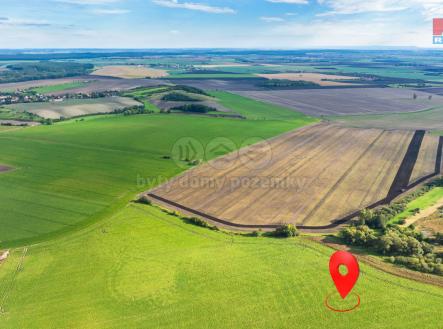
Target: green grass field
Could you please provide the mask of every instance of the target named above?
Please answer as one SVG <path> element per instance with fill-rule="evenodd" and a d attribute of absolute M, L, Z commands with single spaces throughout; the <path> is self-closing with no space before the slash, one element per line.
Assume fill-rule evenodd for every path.
<path fill-rule="evenodd" d="M 135 90 L 124 93 L 124 96 L 135 98 L 143 102 L 144 105 L 146 110 L 156 113 L 160 113 L 161 111 L 157 106 L 150 102 L 150 97 L 155 94 L 163 92 L 168 90 L 168 87 L 156 87 L 152 88 L 143 88 L 135 89 Z"/>
<path fill-rule="evenodd" d="M 394 217 L 391 222 L 396 223 L 402 219 L 406 219 L 414 215 L 414 210 L 418 209 L 423 210 L 430 207 L 434 205 L 443 198 L 443 187 L 435 187 L 430 191 L 423 195 L 424 196 L 419 197 L 408 204 L 407 209 L 403 212 Z"/>
<path fill-rule="evenodd" d="M 42 119 L 41 118 L 31 113 L 27 112 L 23 112 L 22 110 L 18 110 L 13 108 L 5 107 L 0 107 L 0 120 L 24 120 L 35 121 L 39 121 Z"/>
<path fill-rule="evenodd" d="M 285 240 L 232 236 L 183 223 L 178 218 L 167 215 L 156 208 L 140 205 L 130 205 L 109 218 L 75 234 L 52 242 L 14 250 L 6 263 L 0 266 L 0 327 L 5 328 L 241 328 L 329 328 L 387 328 L 391 329 L 418 328 L 437 329 L 441 324 L 442 289 L 394 277 L 360 263 L 361 275 L 354 291 L 361 296 L 361 307 L 352 313 L 340 314 L 329 311 L 324 305 L 324 298 L 332 292 L 331 303 L 336 307 L 350 307 L 355 301 L 352 296 L 343 302 L 338 297 L 328 271 L 328 261 L 334 251 L 303 238 Z"/>
<path fill-rule="evenodd" d="M 12 126 L 6 126 L 0 125 L 0 132 L 4 132 L 6 131 L 20 129 L 20 128 Z"/>
<path fill-rule="evenodd" d="M 108 216 L 110 206 L 121 207 L 138 193 L 152 186 L 137 185 L 137 178 L 169 178 L 179 173 L 179 169 L 172 160 L 162 158 L 170 153 L 174 143 L 182 137 L 192 137 L 198 139 L 204 146 L 215 137 L 229 137 L 239 146 L 246 139 L 252 137 L 268 138 L 312 122 L 306 119 L 286 121 L 264 121 L 259 124 L 255 121 L 180 115 L 146 115 L 142 116 L 108 116 L 90 117 L 82 121 L 74 120 L 60 123 L 53 126 L 45 126 L 0 133 L 0 163 L 14 166 L 17 170 L 0 175 L 0 227 L 0 237 L 1 245 L 9 244 L 15 240 L 24 240 L 17 243 L 26 243 L 35 238 L 50 238 L 53 232 L 72 230 L 81 223 L 87 223 Z M 162 182 L 155 181 L 150 184 L 158 184 Z"/>
<path fill-rule="evenodd" d="M 57 92 L 73 89 L 80 88 L 85 86 L 89 83 L 81 81 L 75 81 L 75 82 L 59 84 L 57 85 L 45 86 L 33 88 L 31 90 L 37 93 L 42 94 Z"/>
<path fill-rule="evenodd" d="M 417 69 L 405 67 L 393 67 L 389 65 L 383 67 L 379 65 L 378 67 L 357 67 L 352 65 L 348 66 L 343 65 L 337 67 L 337 72 L 345 74 L 349 73 L 360 74 L 364 74 L 375 75 L 383 77 L 397 78 L 406 79 L 419 79 L 427 81 L 435 81 L 439 82 L 443 81 L 443 78 L 440 76 L 430 76 L 424 71 Z"/>

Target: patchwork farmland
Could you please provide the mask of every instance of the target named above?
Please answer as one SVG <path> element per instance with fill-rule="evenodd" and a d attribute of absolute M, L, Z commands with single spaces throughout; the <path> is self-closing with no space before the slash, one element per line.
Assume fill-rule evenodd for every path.
<path fill-rule="evenodd" d="M 150 197 L 163 203 L 209 219 L 229 225 L 248 228 L 259 227 L 272 227 L 286 223 L 293 223 L 301 228 L 310 229 L 335 227 L 363 208 L 370 207 L 393 199 L 407 189 L 410 181 L 435 174 L 435 167 L 441 168 L 441 144 L 438 137 L 428 135 L 422 132 L 346 128 L 327 124 L 319 124 L 285 134 L 268 142 L 261 143 L 212 161 L 192 170 L 149 192 Z"/>
<path fill-rule="evenodd" d="M 68 118 L 81 116 L 100 113 L 110 113 L 126 107 L 141 105 L 142 104 L 130 98 L 124 97 L 106 97 L 99 99 L 70 99 L 59 102 L 43 103 L 27 103 L 10 105 L 6 107 L 22 112 L 28 112 L 47 119 L 60 119 L 61 117 Z"/>
<path fill-rule="evenodd" d="M 40 88 L 54 86 L 59 86 L 74 83 L 83 83 L 68 90 L 51 90 L 42 93 L 50 95 L 63 95 L 67 93 L 75 94 L 78 93 L 87 93 L 109 91 L 120 91 L 134 88 L 156 86 L 162 84 L 167 84 L 167 81 L 162 81 L 154 79 L 122 79 L 113 77 L 97 76 L 81 76 L 83 77 L 63 78 L 58 79 L 38 80 L 26 81 L 22 82 L 6 83 L 0 84 L 0 91 L 8 91 L 10 92 L 20 90 Z"/>
<path fill-rule="evenodd" d="M 29 89 L 33 88 L 46 87 L 65 84 L 78 82 L 82 82 L 86 79 L 79 77 L 73 77 L 71 78 L 48 79 L 40 80 L 35 80 L 19 82 L 5 83 L 0 84 L 0 91 L 5 92 L 13 92 L 19 90 Z"/>
<path fill-rule="evenodd" d="M 302 81 L 306 81 L 315 83 L 321 86 L 330 87 L 334 87 L 354 85 L 354 84 L 346 80 L 358 80 L 358 77 L 344 76 L 314 73 L 275 73 L 271 74 L 257 74 L 257 76 L 272 80 L 273 79 L 279 80 Z"/>

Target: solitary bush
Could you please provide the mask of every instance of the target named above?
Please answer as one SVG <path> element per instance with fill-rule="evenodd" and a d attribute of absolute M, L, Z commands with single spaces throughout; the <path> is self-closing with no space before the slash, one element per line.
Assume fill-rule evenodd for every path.
<path fill-rule="evenodd" d="M 254 231 L 249 234 L 251 237 L 259 237 L 260 236 L 260 232 L 256 231 Z"/>
<path fill-rule="evenodd" d="M 190 166 L 196 166 L 202 163 L 202 160 L 200 159 L 196 159 L 192 160 L 188 162 Z"/>
<path fill-rule="evenodd" d="M 195 217 L 181 217 L 182 220 L 189 224 L 190 224 L 205 228 L 208 228 L 212 230 L 218 230 L 218 227 L 215 226 L 210 224 L 207 222 L 199 218 Z"/>
<path fill-rule="evenodd" d="M 140 197 L 138 201 L 140 203 L 148 205 L 152 205 L 152 203 L 146 195 L 144 195 Z"/>
<path fill-rule="evenodd" d="M 294 237 L 299 235 L 299 233 L 295 225 L 289 224 L 284 224 L 276 229 L 273 233 L 275 233 L 273 235 L 277 237 L 286 237 L 284 238 L 290 237 Z"/>

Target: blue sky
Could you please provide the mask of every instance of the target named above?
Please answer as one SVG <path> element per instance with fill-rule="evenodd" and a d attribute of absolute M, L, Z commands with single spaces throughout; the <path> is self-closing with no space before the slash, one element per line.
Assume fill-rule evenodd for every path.
<path fill-rule="evenodd" d="M 207 48 L 213 47 L 258 48 L 299 48 L 387 46 L 409 46 L 432 47 L 432 17 L 443 17 L 443 0 L 253 0 L 26 0 L 1 0 L 0 25 L 0 48 L 186 48 L 190 47 Z"/>

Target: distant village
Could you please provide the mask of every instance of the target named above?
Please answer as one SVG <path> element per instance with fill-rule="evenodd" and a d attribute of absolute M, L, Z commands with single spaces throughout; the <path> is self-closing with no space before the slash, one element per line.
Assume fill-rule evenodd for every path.
<path fill-rule="evenodd" d="M 52 102 L 61 102 L 67 99 L 88 99 L 105 97 L 112 96 L 116 96 L 120 93 L 117 91 L 110 91 L 87 93 L 70 94 L 58 95 L 45 95 L 41 94 L 28 90 L 18 90 L 14 92 L 0 92 L 0 105 L 8 105 L 20 103 Z"/>

